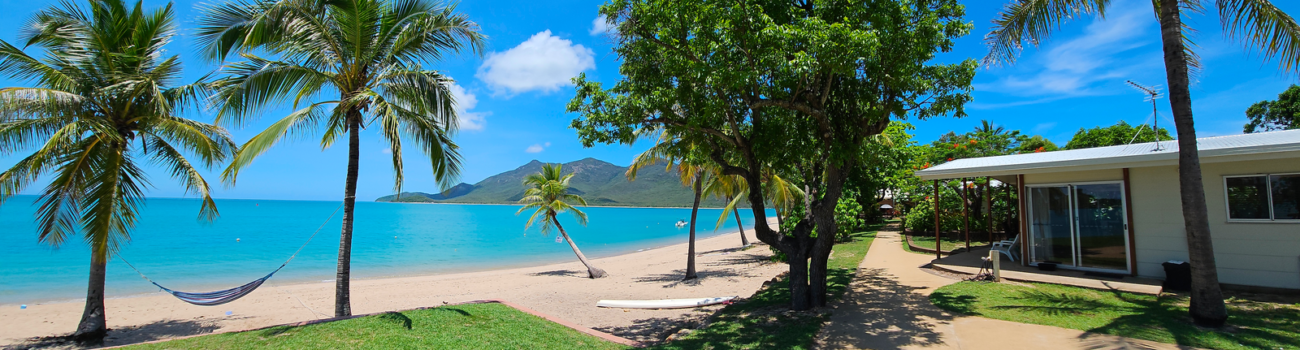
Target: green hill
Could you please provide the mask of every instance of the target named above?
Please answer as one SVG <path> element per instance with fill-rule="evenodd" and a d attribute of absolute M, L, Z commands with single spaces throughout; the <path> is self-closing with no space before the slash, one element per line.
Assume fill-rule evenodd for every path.
<path fill-rule="evenodd" d="M 645 168 L 639 172 L 636 181 L 629 182 L 625 176 L 627 168 L 592 158 L 588 158 L 563 164 L 564 172 L 575 174 L 571 181 L 571 192 L 582 195 L 592 206 L 630 206 L 691 207 L 693 199 L 690 188 L 682 185 L 676 172 L 665 172 L 663 164 Z M 534 160 L 518 168 L 492 176 L 472 185 L 462 183 L 443 193 L 404 192 L 399 196 L 390 195 L 375 199 L 379 202 L 473 203 L 478 204 L 514 204 L 522 197 L 525 190 L 523 180 L 526 175 L 541 172 L 543 162 Z M 701 205 L 707 207 L 720 207 L 726 204 L 721 199 L 706 199 Z"/>

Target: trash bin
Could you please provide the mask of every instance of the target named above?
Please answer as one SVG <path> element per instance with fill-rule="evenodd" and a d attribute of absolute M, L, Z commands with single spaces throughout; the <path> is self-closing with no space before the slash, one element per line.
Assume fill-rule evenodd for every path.
<path fill-rule="evenodd" d="M 1163 286 L 1164 290 L 1169 291 L 1190 291 L 1191 287 L 1191 265 L 1187 262 L 1173 260 L 1162 263 L 1166 276 Z"/>

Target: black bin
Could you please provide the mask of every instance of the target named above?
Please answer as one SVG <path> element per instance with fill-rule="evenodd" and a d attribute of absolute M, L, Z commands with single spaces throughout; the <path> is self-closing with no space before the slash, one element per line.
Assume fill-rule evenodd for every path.
<path fill-rule="evenodd" d="M 1163 288 L 1167 291 L 1190 291 L 1191 287 L 1191 265 L 1187 262 L 1178 262 L 1170 261 L 1162 264 L 1166 275 L 1166 278 L 1163 284 Z"/>

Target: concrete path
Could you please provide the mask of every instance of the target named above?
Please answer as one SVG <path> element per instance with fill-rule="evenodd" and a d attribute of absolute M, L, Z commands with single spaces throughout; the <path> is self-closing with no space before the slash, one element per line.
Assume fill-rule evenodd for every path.
<path fill-rule="evenodd" d="M 828 349 L 991 349 L 998 350 L 1023 349 L 1191 349 L 1173 345 L 1055 327 L 1020 323 L 950 313 L 932 305 L 928 298 L 933 289 L 959 281 L 926 272 L 919 267 L 929 263 L 933 257 L 903 251 L 898 231 L 880 231 L 863 261 L 844 299 L 837 303 L 830 323 L 823 329 L 817 340 L 818 347 Z"/>

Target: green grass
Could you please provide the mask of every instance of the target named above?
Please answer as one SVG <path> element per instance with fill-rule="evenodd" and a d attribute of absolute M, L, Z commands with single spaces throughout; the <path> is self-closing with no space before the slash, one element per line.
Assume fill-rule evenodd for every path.
<path fill-rule="evenodd" d="M 346 320 L 301 326 L 281 326 L 245 332 L 218 334 L 129 347 L 134 349 L 577 349 L 624 349 L 623 345 L 605 341 L 504 305 L 495 303 L 450 306 L 389 313 Z"/>
<path fill-rule="evenodd" d="M 1017 322 L 1039 324 L 1211 349 L 1300 349 L 1300 304 L 1293 305 L 1236 299 L 1228 299 L 1229 327 L 1222 330 L 1208 330 L 1193 325 L 1187 311 L 1188 301 L 1184 296 L 1165 295 L 1161 297 L 1047 284 L 1018 285 L 974 282 L 961 282 L 937 289 L 931 296 L 931 301 L 940 308 L 961 313 Z"/>
<path fill-rule="evenodd" d="M 783 279 L 758 291 L 745 302 L 726 306 L 715 315 L 708 326 L 677 340 L 650 347 L 650 349 L 806 349 L 810 347 L 816 334 L 828 319 L 828 315 L 814 312 L 786 313 L 790 303 L 788 281 Z M 831 301 L 839 299 L 847 289 L 857 267 L 865 256 L 877 231 L 884 225 L 875 225 L 867 231 L 853 234 L 854 241 L 836 244 L 828 263 L 828 286 Z"/>
<path fill-rule="evenodd" d="M 919 236 L 911 236 L 912 243 L 919 248 L 934 249 L 936 239 L 932 236 Z M 949 252 L 958 248 L 966 248 L 965 240 L 961 240 L 944 238 L 941 242 L 942 251 Z M 903 243 L 905 251 L 922 254 L 935 254 L 932 252 L 926 252 L 912 249 L 907 244 L 905 239 Z M 988 242 L 976 240 L 972 236 L 971 247 L 982 246 L 990 244 Z"/>

